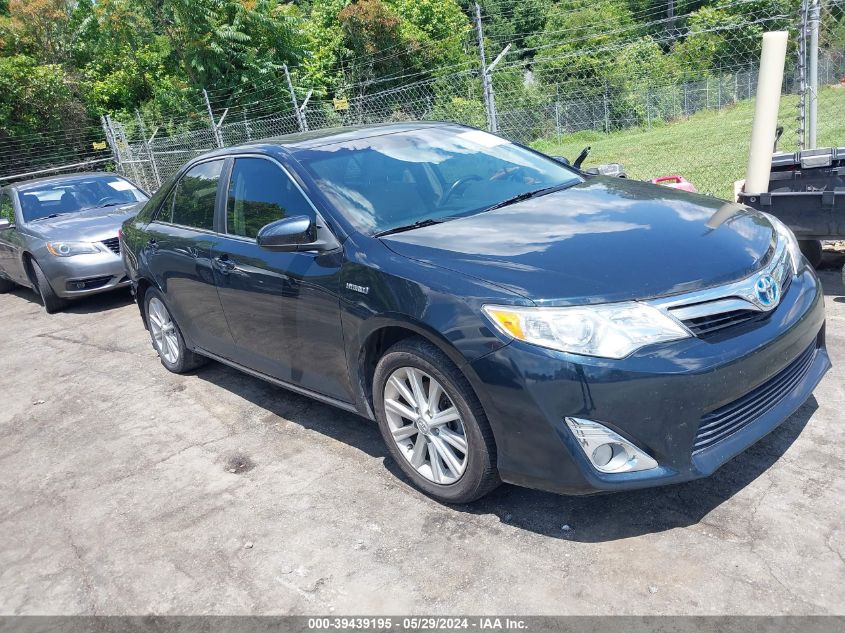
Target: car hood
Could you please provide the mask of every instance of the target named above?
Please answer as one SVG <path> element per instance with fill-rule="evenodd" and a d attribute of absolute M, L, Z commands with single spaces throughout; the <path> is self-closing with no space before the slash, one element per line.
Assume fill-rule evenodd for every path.
<path fill-rule="evenodd" d="M 30 232 L 44 238 L 80 241 L 96 241 L 117 237 L 118 231 L 123 222 L 135 216 L 144 203 L 140 202 L 125 205 L 88 209 L 46 220 L 31 222 L 27 226 Z"/>
<path fill-rule="evenodd" d="M 762 267 L 771 256 L 776 233 L 764 215 L 738 205 L 712 198 L 627 179 L 596 177 L 567 189 L 487 212 L 381 238 L 387 247 L 402 256 L 489 281 L 534 301 L 560 305 L 650 298 L 695 290 L 743 279 Z"/>

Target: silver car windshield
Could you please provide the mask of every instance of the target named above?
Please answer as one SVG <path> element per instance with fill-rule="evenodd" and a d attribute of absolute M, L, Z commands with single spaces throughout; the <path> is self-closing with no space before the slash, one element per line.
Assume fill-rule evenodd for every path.
<path fill-rule="evenodd" d="M 19 190 L 19 198 L 24 221 L 31 222 L 62 215 L 76 213 L 87 209 L 123 205 L 146 201 L 148 197 L 130 182 L 120 177 L 105 175 L 101 176 L 89 176 L 52 182 L 37 183 Z"/>

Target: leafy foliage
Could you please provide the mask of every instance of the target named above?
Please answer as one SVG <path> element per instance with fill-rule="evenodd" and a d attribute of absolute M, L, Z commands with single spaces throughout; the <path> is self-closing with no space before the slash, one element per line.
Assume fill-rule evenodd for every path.
<path fill-rule="evenodd" d="M 207 88 L 214 110 L 241 109 L 253 115 L 286 112 L 291 108 L 283 67 L 287 64 L 298 91 L 313 89 L 313 107 L 336 96 L 357 97 L 397 89 L 386 108 L 397 118 L 418 115 L 404 103 L 401 88 L 417 82 L 427 82 L 431 96 L 426 115 L 483 125 L 485 121 L 477 73 L 478 61 L 473 23 L 475 0 L 94 0 L 0 0 L 0 138 L 24 140 L 82 127 L 95 136 L 101 113 L 131 124 L 136 110 L 167 133 L 207 124 L 202 89 Z M 675 0 L 676 19 L 667 18 L 667 3 L 654 0 L 480 0 L 488 58 L 492 59 L 510 42 L 512 49 L 493 75 L 497 95 L 505 96 L 511 109 L 523 111 L 532 135 L 543 135 L 539 110 L 558 97 L 575 92 L 587 99 L 607 95 L 618 112 L 609 118 L 643 121 L 650 115 L 641 94 L 651 86 L 705 78 L 756 58 L 762 30 L 793 27 L 801 0 Z M 821 40 L 828 50 L 845 50 L 845 17 L 839 3 L 823 14 Z M 326 120 L 342 122 L 344 115 L 326 107 Z M 755 24 L 760 15 L 784 17 Z"/>

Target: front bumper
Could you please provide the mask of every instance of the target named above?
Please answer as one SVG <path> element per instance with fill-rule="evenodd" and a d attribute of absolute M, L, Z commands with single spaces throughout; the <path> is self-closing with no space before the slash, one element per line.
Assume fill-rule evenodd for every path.
<path fill-rule="evenodd" d="M 793 282 L 779 305 L 766 319 L 742 333 L 716 341 L 696 338 L 650 346 L 620 361 L 572 355 L 514 342 L 470 364 L 470 374 L 497 439 L 499 472 L 505 482 L 569 494 L 642 488 L 690 480 L 708 475 L 781 424 L 807 399 L 831 365 L 824 344 L 823 294 L 814 273 L 806 268 Z M 656 469 L 629 473 L 602 474 L 591 465 L 563 420 L 568 416 L 598 421 L 645 451 L 659 463 Z M 760 412 L 719 442 L 693 453 L 700 426 L 706 415 L 746 403 L 743 398 L 757 392 L 766 394 Z M 803 359 L 802 371 L 785 382 L 779 376 Z"/>
<path fill-rule="evenodd" d="M 123 287 L 128 287 L 130 283 L 122 258 L 111 251 L 93 254 L 61 258 L 50 256 L 39 258 L 39 264 L 47 277 L 54 291 L 58 296 L 69 299 L 100 293 Z"/>

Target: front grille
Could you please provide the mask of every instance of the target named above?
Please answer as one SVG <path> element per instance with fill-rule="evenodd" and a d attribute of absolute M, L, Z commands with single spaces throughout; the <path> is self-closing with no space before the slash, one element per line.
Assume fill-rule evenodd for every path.
<path fill-rule="evenodd" d="M 753 310 L 736 310 L 727 312 L 687 319 L 682 321 L 685 326 L 695 335 L 699 337 L 705 337 L 727 328 L 733 327 L 752 320 L 760 316 L 761 312 Z"/>
<path fill-rule="evenodd" d="M 115 254 L 120 255 L 120 245 L 118 237 L 114 237 L 100 242 L 104 245 Z"/>
<path fill-rule="evenodd" d="M 702 417 L 693 449 L 694 453 L 711 447 L 744 427 L 769 411 L 790 394 L 806 375 L 813 362 L 817 349 L 817 344 L 815 340 L 812 345 L 786 367 L 772 378 L 744 396 Z"/>
<path fill-rule="evenodd" d="M 776 307 L 773 311 L 765 312 L 754 310 L 738 309 L 722 311 L 717 311 L 711 314 L 681 319 L 682 323 L 696 336 L 704 338 L 722 331 L 751 321 L 765 319 L 777 309 Z M 781 303 L 788 291 L 792 281 L 792 275 L 785 275 L 780 289 Z M 689 308 L 689 305 L 679 306 L 679 309 Z M 707 306 L 707 303 L 694 305 Z"/>

